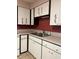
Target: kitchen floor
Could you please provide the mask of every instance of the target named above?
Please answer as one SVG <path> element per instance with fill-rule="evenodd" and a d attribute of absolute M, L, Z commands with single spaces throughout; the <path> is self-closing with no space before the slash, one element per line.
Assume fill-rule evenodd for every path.
<path fill-rule="evenodd" d="M 26 52 L 28 53 L 24 53 L 18 56 L 17 59 L 36 59 L 34 58 L 33 57 L 30 53 Z"/>

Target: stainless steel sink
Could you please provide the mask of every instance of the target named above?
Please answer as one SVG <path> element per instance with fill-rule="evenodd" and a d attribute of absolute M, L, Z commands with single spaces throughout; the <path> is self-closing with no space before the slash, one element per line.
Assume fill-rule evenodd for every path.
<path fill-rule="evenodd" d="M 30 34 L 36 35 L 42 37 L 51 36 L 45 33 L 40 33 L 34 32 L 36 33 L 32 33 Z"/>

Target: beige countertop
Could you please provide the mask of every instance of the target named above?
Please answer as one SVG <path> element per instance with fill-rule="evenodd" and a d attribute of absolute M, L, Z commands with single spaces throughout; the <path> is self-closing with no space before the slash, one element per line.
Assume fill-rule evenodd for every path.
<path fill-rule="evenodd" d="M 61 38 L 53 36 L 47 36 L 49 37 L 44 37 L 44 40 L 49 41 L 49 42 L 57 44 L 61 46 Z"/>
<path fill-rule="evenodd" d="M 43 40 L 57 45 L 61 46 L 61 38 L 60 37 L 50 36 L 45 37 L 41 37 L 31 34 L 30 35 Z"/>
<path fill-rule="evenodd" d="M 29 33 L 18 33 L 18 35 L 23 35 L 30 34 L 30 35 L 43 40 L 57 45 L 60 46 L 61 46 L 61 37 L 52 36 L 42 37 L 37 36 Z"/>

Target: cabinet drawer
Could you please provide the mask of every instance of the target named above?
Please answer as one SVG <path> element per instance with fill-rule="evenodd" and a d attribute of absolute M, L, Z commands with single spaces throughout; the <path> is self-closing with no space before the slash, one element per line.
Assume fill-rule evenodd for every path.
<path fill-rule="evenodd" d="M 35 37 L 31 36 L 29 36 L 29 40 L 30 39 L 37 42 L 41 44 L 41 39 L 39 39 Z"/>
<path fill-rule="evenodd" d="M 52 50 L 57 51 L 55 52 L 61 53 L 61 47 L 58 46 L 48 42 L 44 41 L 43 40 L 43 45 L 47 47 Z"/>

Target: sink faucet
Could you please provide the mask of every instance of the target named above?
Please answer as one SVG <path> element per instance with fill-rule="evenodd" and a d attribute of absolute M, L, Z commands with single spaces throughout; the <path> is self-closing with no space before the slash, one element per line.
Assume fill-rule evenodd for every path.
<path fill-rule="evenodd" d="M 47 32 L 43 30 L 43 37 L 45 35 L 51 35 L 51 32 Z M 48 33 L 49 33 L 50 34 L 48 34 Z"/>
<path fill-rule="evenodd" d="M 43 35 L 45 33 L 44 29 L 43 31 Z"/>
<path fill-rule="evenodd" d="M 43 31 L 43 36 L 46 34 L 44 30 Z"/>

